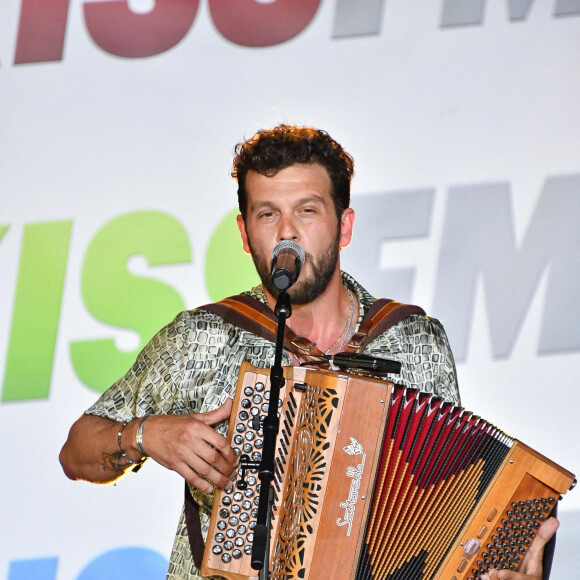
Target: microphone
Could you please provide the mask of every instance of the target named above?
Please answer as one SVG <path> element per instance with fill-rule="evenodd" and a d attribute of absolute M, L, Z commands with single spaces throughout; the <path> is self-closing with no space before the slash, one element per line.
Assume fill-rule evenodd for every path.
<path fill-rule="evenodd" d="M 293 285 L 298 278 L 301 267 L 305 261 L 305 253 L 302 247 L 297 243 L 291 240 L 283 240 L 276 245 L 272 253 L 272 265 L 271 276 L 274 287 L 281 291 L 285 291 Z"/>

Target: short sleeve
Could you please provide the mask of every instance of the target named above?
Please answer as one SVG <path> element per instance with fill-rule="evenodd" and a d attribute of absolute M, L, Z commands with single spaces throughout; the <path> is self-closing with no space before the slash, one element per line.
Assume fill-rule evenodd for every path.
<path fill-rule="evenodd" d="M 436 319 L 421 315 L 411 315 L 389 329 L 370 343 L 365 349 L 365 353 L 402 362 L 400 375 L 389 377 L 395 382 L 438 396 L 456 405 L 461 405 L 454 358 L 444 329 L 441 323 Z"/>

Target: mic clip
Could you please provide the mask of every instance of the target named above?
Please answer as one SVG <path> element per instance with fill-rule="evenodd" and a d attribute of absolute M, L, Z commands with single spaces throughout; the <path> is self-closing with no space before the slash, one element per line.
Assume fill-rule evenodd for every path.
<path fill-rule="evenodd" d="M 330 369 L 334 371 L 340 369 L 348 371 L 365 372 L 371 374 L 400 374 L 401 366 L 401 362 L 368 355 L 360 353 L 354 353 L 345 352 L 332 355 L 324 355 L 323 360 L 318 362 L 311 361 L 302 364 L 301 366 L 305 365 L 320 364 L 328 364 Z"/>

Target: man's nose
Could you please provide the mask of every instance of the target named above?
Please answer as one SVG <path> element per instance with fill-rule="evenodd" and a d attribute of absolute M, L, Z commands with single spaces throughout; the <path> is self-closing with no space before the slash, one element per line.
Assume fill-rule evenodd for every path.
<path fill-rule="evenodd" d="M 299 240 L 299 232 L 294 219 L 293 216 L 287 215 L 282 215 L 279 221 L 278 240 Z"/>

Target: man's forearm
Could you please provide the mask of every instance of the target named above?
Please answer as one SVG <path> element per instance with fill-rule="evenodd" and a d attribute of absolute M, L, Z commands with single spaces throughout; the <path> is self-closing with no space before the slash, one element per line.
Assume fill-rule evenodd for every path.
<path fill-rule="evenodd" d="M 223 488 L 229 485 L 236 471 L 238 458 L 227 439 L 212 427 L 229 418 L 233 401 L 229 398 L 221 407 L 210 412 L 198 414 L 156 415 L 132 420 L 125 424 L 96 416 L 84 415 L 73 425 L 60 455 L 60 461 L 66 475 L 72 479 L 90 481 L 96 483 L 108 483 L 114 481 L 141 461 L 145 454 L 161 465 L 178 473 L 192 485 L 207 493 L 212 492 L 215 485 Z M 137 443 L 137 432 L 141 424 L 140 447 Z M 147 427 L 143 430 L 144 420 Z"/>
<path fill-rule="evenodd" d="M 124 427 L 121 438 L 122 448 L 119 444 L 119 434 L 124 424 L 93 415 L 84 414 L 74 423 L 71 429 L 67 440 L 61 451 L 59 459 L 65 473 L 69 479 L 90 481 L 96 483 L 109 483 L 119 478 L 139 460 L 141 455 L 133 444 L 138 421 L 133 421 Z"/>

